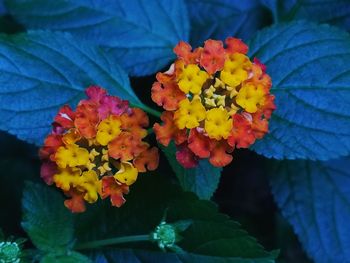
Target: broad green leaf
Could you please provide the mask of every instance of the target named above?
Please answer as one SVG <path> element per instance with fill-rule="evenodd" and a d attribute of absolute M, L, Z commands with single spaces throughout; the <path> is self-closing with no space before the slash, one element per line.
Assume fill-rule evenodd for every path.
<path fill-rule="evenodd" d="M 317 22 L 328 23 L 338 26 L 347 30 L 350 29 L 350 0 L 338 0 L 334 1 L 324 0 L 262 0 L 260 1 L 267 2 L 266 5 L 276 12 L 277 16 L 276 17 L 278 21 L 287 21 L 291 20 L 304 19 Z"/>
<path fill-rule="evenodd" d="M 100 253 L 95 256 L 95 263 L 117 263 L 121 262 L 138 263 L 152 263 L 156 262 L 169 263 L 272 263 L 275 261 L 273 259 L 269 260 L 263 259 L 247 259 L 215 257 L 211 256 L 206 256 L 190 253 L 177 254 L 173 253 L 152 252 L 150 251 L 140 250 L 122 249 L 124 250 L 109 251 L 105 251 Z"/>
<path fill-rule="evenodd" d="M 350 227 L 349 223 L 350 215 L 350 173 L 349 169 L 350 157 L 324 162 L 300 161 L 295 161 L 269 162 L 271 177 L 271 184 L 274 197 L 284 216 L 291 224 L 308 254 L 318 263 L 341 262 L 348 262 L 350 257 L 350 252 L 348 248 L 350 245 Z"/>
<path fill-rule="evenodd" d="M 121 0 L 57 0 L 48 2 L 47 0 L 6 0 L 5 2 L 10 13 L 27 28 L 36 29 L 46 29 L 71 32 L 82 39 L 101 46 L 107 51 L 109 57 L 121 64 L 131 75 L 149 75 L 166 66 L 174 57 L 172 50 L 179 40 L 188 40 L 189 23 L 185 4 L 183 0 L 164 0 L 160 1 L 132 0 L 125 1 Z"/>
<path fill-rule="evenodd" d="M 250 43 L 250 56 L 258 58 L 267 65 L 267 72 L 272 78 L 273 86 L 271 91 L 276 97 L 276 109 L 270 122 L 270 132 L 261 140 L 257 141 L 253 147 L 255 151 L 265 156 L 280 159 L 286 158 L 293 159 L 297 158 L 319 160 L 325 160 L 350 154 L 350 38 L 349 34 L 334 27 L 306 22 L 295 22 L 286 24 L 276 25 L 259 32 Z"/>
<path fill-rule="evenodd" d="M 184 192 L 176 185 L 169 183 L 163 175 L 152 175 L 142 175 L 132 187 L 130 194 L 126 195 L 127 202 L 120 208 L 111 208 L 109 202 L 93 207 L 78 217 L 76 223 L 77 243 L 114 237 L 132 235 L 149 234 L 160 222 L 166 211 L 166 221 L 170 223 L 182 220 L 191 220 L 193 224 L 184 232 L 180 234 L 184 238 L 177 244 L 186 252 L 203 256 L 240 259 L 262 262 L 273 262 L 274 255 L 264 250 L 262 246 L 235 222 L 231 220 L 225 215 L 219 213 L 217 207 L 210 201 L 199 200 L 193 193 Z M 151 247 L 147 242 L 146 243 L 128 244 L 128 248 L 140 248 L 159 251 L 154 243 Z M 123 261 L 122 257 L 118 260 Z"/>
<path fill-rule="evenodd" d="M 210 38 L 223 40 L 229 36 L 241 38 L 245 40 L 250 38 L 258 30 L 269 24 L 270 20 L 269 10 L 257 0 L 244 1 L 238 0 L 186 0 L 190 16 L 191 26 L 191 43 L 195 46 L 202 45 L 204 41 Z"/>
<path fill-rule="evenodd" d="M 175 174 L 176 175 L 183 190 L 188 191 L 196 193 L 199 198 L 204 199 L 210 199 L 215 192 L 218 186 L 220 179 L 222 168 L 218 168 L 213 166 L 206 160 L 201 160 L 196 168 L 186 169 L 179 164 L 176 159 L 175 153 L 176 151 L 174 143 L 172 143 L 167 147 L 161 147 L 167 158 Z"/>
<path fill-rule="evenodd" d="M 111 93 L 136 104 L 140 103 L 130 86 L 128 77 L 112 58 L 98 48 L 84 44 L 80 41 L 75 39 L 66 33 L 55 33 L 40 31 L 34 31 L 27 34 L 8 35 L 0 35 L 0 129 L 15 135 L 22 139 L 39 145 L 43 143 L 44 138 L 49 132 L 51 123 L 59 108 L 64 104 L 71 104 L 74 108 L 77 103 L 84 95 L 84 89 L 90 85 L 98 85 L 104 87 Z"/>
<path fill-rule="evenodd" d="M 64 207 L 62 196 L 58 192 L 51 188 L 38 184 L 27 182 L 24 192 L 22 204 L 23 214 L 23 219 L 22 226 L 29 236 L 34 245 L 42 251 L 55 253 L 57 255 L 64 254 L 73 244 L 74 235 L 73 220 L 73 214 L 68 209 Z"/>
<path fill-rule="evenodd" d="M 77 252 L 70 252 L 66 254 L 68 255 L 62 255 L 58 256 L 54 254 L 48 254 L 43 257 L 40 262 L 41 263 L 92 263 L 92 261 L 87 257 Z"/>

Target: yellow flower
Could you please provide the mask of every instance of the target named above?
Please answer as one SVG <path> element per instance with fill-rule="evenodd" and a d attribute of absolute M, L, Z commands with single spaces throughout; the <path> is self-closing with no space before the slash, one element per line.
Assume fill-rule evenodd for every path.
<path fill-rule="evenodd" d="M 250 113 L 254 113 L 258 110 L 257 106 L 261 104 L 263 105 L 265 92 L 261 86 L 257 86 L 251 83 L 250 83 L 243 85 L 243 86 L 239 91 L 236 97 L 236 103 L 243 108 L 248 112 Z"/>
<path fill-rule="evenodd" d="M 138 175 L 138 171 L 131 163 L 127 162 L 123 162 L 120 164 L 120 168 L 119 170 L 114 176 L 115 179 L 122 183 L 125 183 L 126 185 L 130 185 L 134 183 L 136 180 Z"/>
<path fill-rule="evenodd" d="M 205 123 L 205 130 L 210 138 L 214 139 L 219 140 L 223 138 L 226 139 L 229 135 L 232 128 L 232 119 L 231 119 L 229 114 L 226 110 L 221 107 L 219 108 L 215 108 L 208 111 L 207 111 Z"/>
<path fill-rule="evenodd" d="M 104 120 L 98 125 L 97 130 L 96 139 L 98 143 L 104 146 L 105 146 L 118 135 L 119 135 L 121 131 L 120 129 L 121 123 L 116 116 L 110 116 L 110 117 Z"/>
<path fill-rule="evenodd" d="M 191 102 L 186 98 L 179 103 L 179 108 L 175 113 L 174 115 L 175 123 L 179 129 L 184 129 L 185 127 L 191 129 L 196 127 L 199 126 L 200 122 L 201 121 L 205 119 L 206 112 L 205 108 L 202 104 L 200 99 L 197 95 L 192 100 Z"/>
<path fill-rule="evenodd" d="M 179 80 L 178 84 L 181 91 L 182 90 L 186 94 L 190 92 L 193 94 L 200 94 L 201 92 L 202 87 L 205 82 L 209 77 L 208 73 L 202 70 L 200 70 L 199 66 L 194 64 L 190 64 L 185 67 L 181 73 L 178 78 Z"/>
<path fill-rule="evenodd" d="M 80 148 L 78 145 L 74 144 L 70 144 L 68 145 L 59 147 L 55 155 L 55 159 L 57 164 L 60 168 L 73 167 L 79 166 L 86 165 L 90 162 L 89 158 L 89 154 L 88 150 L 84 148 Z"/>
<path fill-rule="evenodd" d="M 79 179 L 79 184 L 78 182 L 77 189 L 80 191 L 85 193 L 84 196 L 84 200 L 85 200 L 90 203 L 93 203 L 97 201 L 98 197 L 98 195 L 101 191 L 101 182 L 98 177 L 95 171 L 91 170 L 92 171 L 87 171 L 83 172 Z"/>
<path fill-rule="evenodd" d="M 224 65 L 224 67 L 221 73 L 220 74 L 220 78 L 223 82 L 229 86 L 234 87 L 235 87 L 240 84 L 245 80 L 248 78 L 248 74 L 247 70 L 251 65 L 251 63 L 248 57 L 242 54 L 238 53 L 233 53 L 226 61 Z"/>
<path fill-rule="evenodd" d="M 75 186 L 78 184 L 81 171 L 78 169 L 64 168 L 66 169 L 60 169 L 58 173 L 54 175 L 53 180 L 58 188 L 60 188 L 64 191 L 69 191 L 71 186 Z"/>
<path fill-rule="evenodd" d="M 63 136 L 62 141 L 66 144 L 73 144 L 79 140 L 81 139 L 81 137 L 77 131 L 73 129 L 70 130 Z"/>

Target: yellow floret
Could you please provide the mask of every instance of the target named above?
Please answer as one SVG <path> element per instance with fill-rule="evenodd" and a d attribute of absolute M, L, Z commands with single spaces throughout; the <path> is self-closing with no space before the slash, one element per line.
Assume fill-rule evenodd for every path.
<path fill-rule="evenodd" d="M 229 114 L 226 110 L 221 107 L 219 108 L 215 108 L 208 111 L 207 111 L 205 123 L 205 130 L 210 138 L 218 140 L 223 139 L 221 138 L 227 139 L 232 129 L 232 119 L 231 119 Z"/>
<path fill-rule="evenodd" d="M 183 100 L 179 103 L 179 108 L 175 113 L 174 115 L 175 123 L 179 129 L 184 129 L 185 127 L 189 129 L 191 129 L 199 126 L 201 121 L 205 119 L 206 112 L 205 108 L 202 104 L 200 99 L 197 95 L 192 99 L 191 103 L 187 98 Z"/>
<path fill-rule="evenodd" d="M 207 73 L 199 68 L 198 65 L 192 64 L 190 64 L 186 66 L 178 77 L 178 83 L 180 90 L 187 94 L 190 92 L 193 94 L 200 94 L 201 92 L 202 87 L 205 82 L 209 77 L 208 73 Z"/>
<path fill-rule="evenodd" d="M 264 99 L 265 93 L 262 87 L 260 87 L 256 86 L 251 83 L 244 85 L 239 91 L 236 97 L 236 103 L 247 111 L 247 112 L 252 113 L 256 112 L 258 109 L 258 105 L 262 104 Z"/>
<path fill-rule="evenodd" d="M 90 171 L 83 172 L 79 179 L 79 183 L 77 187 L 78 190 L 84 192 L 84 198 L 87 202 L 92 203 L 96 202 L 98 198 L 98 195 L 101 191 L 101 182 L 98 177 L 95 171 L 92 170 Z"/>
<path fill-rule="evenodd" d="M 75 186 L 78 184 L 81 171 L 78 169 L 74 169 L 66 168 L 64 169 L 60 169 L 58 173 L 54 175 L 53 180 L 58 188 L 62 189 L 64 191 L 69 191 L 71 186 Z"/>
<path fill-rule="evenodd" d="M 89 154 L 88 150 L 84 148 L 80 148 L 77 144 L 72 144 L 68 145 L 59 147 L 55 155 L 55 159 L 57 164 L 60 168 L 73 167 L 79 166 L 86 165 L 90 162 L 89 158 Z"/>
<path fill-rule="evenodd" d="M 98 143 L 104 146 L 106 146 L 109 142 L 115 138 L 120 134 L 121 130 L 120 128 L 121 124 L 120 120 L 115 116 L 111 116 L 99 123 L 97 130 L 96 139 Z"/>
<path fill-rule="evenodd" d="M 229 86 L 234 87 L 235 87 L 242 83 L 242 81 L 246 80 L 248 78 L 248 74 L 247 70 L 251 67 L 251 63 L 248 57 L 242 54 L 238 53 L 233 53 L 225 62 L 224 67 L 220 74 L 220 78 L 223 82 Z"/>
<path fill-rule="evenodd" d="M 136 180 L 138 175 L 138 171 L 131 163 L 127 162 L 122 162 L 120 165 L 120 169 L 114 176 L 114 178 L 118 180 L 119 182 L 124 183 L 127 185 L 129 185 L 133 184 Z"/>

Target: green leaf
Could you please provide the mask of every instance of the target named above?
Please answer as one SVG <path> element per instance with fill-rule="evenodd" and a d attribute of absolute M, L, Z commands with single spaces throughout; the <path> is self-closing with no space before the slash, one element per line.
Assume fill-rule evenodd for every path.
<path fill-rule="evenodd" d="M 250 43 L 250 55 L 258 58 L 267 65 L 267 72 L 272 78 L 273 86 L 271 91 L 276 97 L 276 109 L 270 122 L 270 133 L 254 144 L 253 149 L 264 156 L 276 158 L 325 160 L 349 154 L 350 150 L 350 41 L 349 34 L 334 27 L 306 22 L 295 22 L 291 23 L 276 25 L 262 31 L 256 35 Z"/>
<path fill-rule="evenodd" d="M 104 87 L 112 94 L 131 101 L 136 104 L 140 104 L 140 102 L 130 87 L 128 76 L 116 63 L 117 62 L 98 48 L 84 44 L 65 33 L 56 33 L 36 31 L 27 34 L 9 35 L 0 35 L 0 128 L 24 140 L 41 145 L 44 138 L 49 132 L 51 123 L 59 108 L 64 104 L 69 104 L 75 107 L 76 103 L 83 97 L 85 88 L 91 85 L 98 85 Z"/>
<path fill-rule="evenodd" d="M 176 159 L 175 155 L 176 151 L 175 144 L 172 142 L 168 147 L 160 146 L 167 158 L 174 172 L 177 177 L 182 188 L 186 191 L 190 191 L 196 193 L 199 198 L 204 199 L 210 199 L 216 190 L 218 186 L 220 179 L 222 168 L 218 168 L 213 166 L 206 160 L 200 160 L 198 165 L 196 168 L 186 169 L 180 165 Z"/>
<path fill-rule="evenodd" d="M 276 262 L 272 259 L 270 260 L 264 259 L 251 259 L 229 258 L 218 257 L 210 256 L 206 256 L 190 253 L 184 253 L 180 254 L 170 253 L 155 252 L 140 250 L 122 249 L 124 250 L 111 251 L 113 250 L 98 253 L 95 257 L 95 263 L 117 263 L 121 262 L 138 263 L 152 263 L 156 262 L 169 263 L 271 263 Z"/>
<path fill-rule="evenodd" d="M 132 235 L 149 234 L 161 221 L 166 210 L 166 222 L 170 224 L 183 220 L 191 220 L 192 223 L 189 228 L 180 234 L 183 238 L 177 245 L 187 252 L 198 255 L 212 257 L 231 258 L 250 261 L 273 262 L 273 255 L 265 251 L 262 246 L 236 223 L 224 215 L 219 213 L 217 207 L 210 201 L 199 200 L 193 193 L 184 192 L 176 185 L 169 183 L 165 176 L 148 174 L 141 177 L 133 186 L 125 204 L 120 208 L 111 208 L 109 202 L 93 207 L 83 214 L 78 216 L 76 223 L 76 231 L 79 242 L 83 242 L 108 238 Z M 154 243 L 152 247 L 147 243 L 135 243 L 132 245 L 128 244 L 128 248 L 135 248 L 160 251 Z M 123 261 L 122 256 L 118 260 Z"/>
<path fill-rule="evenodd" d="M 229 36 L 241 38 L 245 40 L 250 38 L 258 30 L 269 24 L 270 20 L 269 10 L 258 0 L 240 1 L 242 0 L 187 0 L 186 2 L 189 10 L 191 25 L 191 43 L 194 46 L 202 45 L 204 41 L 210 38 L 223 40 Z"/>
<path fill-rule="evenodd" d="M 23 196 L 22 206 L 23 210 L 23 219 L 22 226 L 29 236 L 34 245 L 42 251 L 55 253 L 56 255 L 63 254 L 73 245 L 73 235 L 74 231 L 73 224 L 73 215 L 63 204 L 63 199 L 60 194 L 47 186 L 27 182 L 26 185 Z"/>
<path fill-rule="evenodd" d="M 321 0 L 262 0 L 268 2 L 267 6 L 268 6 L 273 10 L 277 10 L 277 17 L 278 21 L 287 21 L 291 20 L 304 19 L 317 22 L 328 23 L 341 27 L 348 30 L 350 29 L 350 5 L 349 0 L 337 0 L 335 1 Z"/>
<path fill-rule="evenodd" d="M 350 252 L 348 248 L 350 245 L 350 227 L 349 223 L 350 213 L 350 173 L 349 169 L 350 157 L 324 162 L 300 161 L 267 162 L 270 169 L 272 190 L 274 197 L 284 216 L 293 227 L 307 253 L 318 263 L 339 262 L 348 262 L 350 257 Z"/>
<path fill-rule="evenodd" d="M 187 40 L 189 33 L 189 24 L 186 6 L 183 0 L 163 0 L 159 1 L 137 0 L 100 0 L 96 1 L 76 0 L 57 0 L 49 2 L 45 0 L 6 0 L 5 2 L 10 13 L 27 28 L 36 29 L 46 29 L 70 32 L 82 39 L 103 47 L 111 58 L 121 64 L 131 75 L 149 75 L 164 67 L 175 57 L 172 51 L 173 47 L 181 40 Z"/>
<path fill-rule="evenodd" d="M 43 257 L 40 262 L 41 263 L 92 263 L 92 261 L 87 257 L 77 252 L 70 252 L 66 254 L 68 255 L 62 255 L 48 254 Z"/>

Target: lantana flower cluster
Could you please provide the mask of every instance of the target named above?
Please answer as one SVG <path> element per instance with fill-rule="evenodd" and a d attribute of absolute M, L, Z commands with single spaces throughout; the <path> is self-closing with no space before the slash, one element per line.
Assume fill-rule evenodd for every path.
<path fill-rule="evenodd" d="M 68 198 L 64 204 L 73 212 L 83 212 L 85 208 L 85 202 L 92 203 L 96 202 L 100 196 L 103 199 L 109 197 L 113 206 L 120 207 L 125 201 L 123 194 L 129 193 L 129 186 L 135 182 L 139 172 L 146 172 L 146 170 L 155 170 L 158 165 L 158 151 L 156 147 L 151 148 L 144 140 L 147 134 L 146 128 L 149 124 L 148 116 L 140 108 L 130 108 L 128 102 L 114 96 L 107 95 L 106 91 L 99 87 L 93 86 L 86 89 L 87 99 L 80 101 L 75 111 L 66 105 L 61 108 L 55 118 L 52 131 L 45 140 L 44 146 L 40 150 L 40 157 L 43 161 L 40 174 L 47 184 L 54 184 L 63 191 Z"/>
<path fill-rule="evenodd" d="M 274 102 L 274 96 L 270 94 L 271 80 L 265 71 L 266 67 L 255 58 L 252 62 L 247 55 L 248 47 L 241 40 L 230 37 L 225 40 L 226 46 L 225 48 L 222 41 L 210 40 L 205 41 L 204 47 L 199 47 L 192 51 L 192 47 L 186 42 L 180 42 L 174 49 L 177 58 L 168 71 L 163 73 L 159 72 L 156 76 L 157 80 L 152 86 L 152 97 L 153 101 L 164 108 L 161 118 L 163 124 L 155 124 L 154 129 L 158 141 L 166 147 L 173 139 L 177 147 L 176 157 L 180 164 L 187 168 L 196 167 L 199 159 L 208 158 L 211 164 L 218 167 L 224 167 L 232 161 L 232 151 L 236 148 L 247 148 L 254 143 L 256 139 L 262 138 L 268 131 L 268 121 L 275 107 Z"/>

